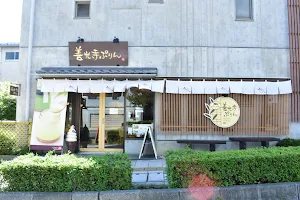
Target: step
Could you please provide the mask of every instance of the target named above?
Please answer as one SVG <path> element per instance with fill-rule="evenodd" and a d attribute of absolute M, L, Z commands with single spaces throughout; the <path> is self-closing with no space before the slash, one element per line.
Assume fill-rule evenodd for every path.
<path fill-rule="evenodd" d="M 158 159 L 156 160 L 133 160 L 131 161 L 133 170 L 136 171 L 164 171 L 166 166 L 166 164 L 165 159 Z"/>
<path fill-rule="evenodd" d="M 149 186 L 154 187 L 159 187 L 166 186 L 168 185 L 167 176 L 164 171 L 133 171 L 132 176 L 132 181 L 134 186 L 136 187 L 140 186 L 149 187 Z"/>

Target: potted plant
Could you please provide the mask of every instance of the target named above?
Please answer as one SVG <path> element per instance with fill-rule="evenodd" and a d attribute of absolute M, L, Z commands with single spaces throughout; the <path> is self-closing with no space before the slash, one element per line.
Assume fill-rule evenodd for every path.
<path fill-rule="evenodd" d="M 86 125 L 85 123 L 85 125 L 82 129 L 80 133 L 80 144 L 82 148 L 87 148 L 87 146 L 90 141 L 89 129 L 88 128 Z"/>

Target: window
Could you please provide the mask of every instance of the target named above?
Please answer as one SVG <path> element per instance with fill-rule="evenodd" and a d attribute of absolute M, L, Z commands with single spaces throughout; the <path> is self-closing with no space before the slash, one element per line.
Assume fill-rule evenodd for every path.
<path fill-rule="evenodd" d="M 249 20 L 253 19 L 252 2 L 252 0 L 235 0 L 236 4 L 236 19 L 239 20 Z"/>
<path fill-rule="evenodd" d="M 6 52 L 5 60 L 19 60 L 19 52 Z"/>
<path fill-rule="evenodd" d="M 75 14 L 75 18 L 89 18 L 90 16 L 90 1 L 77 1 L 76 3 Z"/>

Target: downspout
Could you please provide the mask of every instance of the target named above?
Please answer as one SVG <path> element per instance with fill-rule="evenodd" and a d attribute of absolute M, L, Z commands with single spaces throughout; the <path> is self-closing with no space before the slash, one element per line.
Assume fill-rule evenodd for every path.
<path fill-rule="evenodd" d="M 29 33 L 28 52 L 27 67 L 26 86 L 26 95 L 25 114 L 25 121 L 29 121 L 30 103 L 31 85 L 30 86 L 31 81 L 31 77 L 32 59 L 32 55 L 33 37 L 34 22 L 35 12 L 35 0 L 31 0 L 31 4 L 30 19 Z"/>

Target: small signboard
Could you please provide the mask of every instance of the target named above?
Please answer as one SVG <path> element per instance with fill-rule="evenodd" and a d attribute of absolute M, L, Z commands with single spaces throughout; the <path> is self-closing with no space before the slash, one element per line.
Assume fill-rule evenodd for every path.
<path fill-rule="evenodd" d="M 10 85 L 10 95 L 16 96 L 20 96 L 19 91 L 19 87 L 20 89 L 19 85 Z"/>
<path fill-rule="evenodd" d="M 154 140 L 152 132 L 153 133 L 151 126 L 148 125 L 146 133 L 144 136 L 143 142 L 142 145 L 139 156 L 139 160 L 141 157 L 142 156 L 143 156 L 144 151 L 146 143 L 147 135 L 149 134 L 151 142 L 154 152 L 155 157 L 157 160 L 157 153 L 155 145 L 155 141 Z"/>
<path fill-rule="evenodd" d="M 128 66 L 128 42 L 121 42 L 117 43 L 109 42 L 85 42 L 79 43 L 73 42 L 69 42 L 69 58 L 70 66 Z"/>
<path fill-rule="evenodd" d="M 136 137 L 140 137 L 146 134 L 148 130 L 149 125 L 151 128 L 152 126 L 152 124 L 133 124 L 132 127 L 132 131 L 133 135 L 136 135 Z"/>

